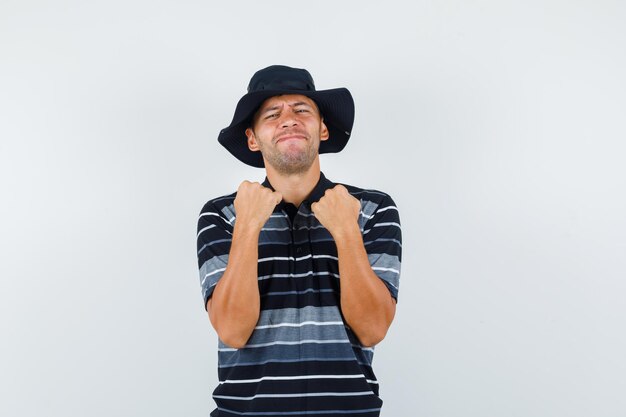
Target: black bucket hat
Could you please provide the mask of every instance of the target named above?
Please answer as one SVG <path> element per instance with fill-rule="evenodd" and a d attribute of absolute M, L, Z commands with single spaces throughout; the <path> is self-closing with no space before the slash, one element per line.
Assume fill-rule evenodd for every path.
<path fill-rule="evenodd" d="M 320 143 L 319 153 L 333 153 L 340 152 L 348 142 L 353 124 L 355 111 L 353 98 L 347 88 L 341 88 L 317 91 L 310 73 L 304 69 L 293 68 L 286 66 L 275 65 L 257 71 L 251 79 L 247 89 L 248 93 L 239 100 L 231 124 L 220 132 L 218 140 L 230 153 L 243 162 L 254 167 L 264 167 L 264 163 L 261 153 L 249 150 L 245 130 L 251 126 L 254 114 L 265 100 L 274 96 L 289 94 L 299 94 L 310 98 L 316 103 L 329 131 L 329 139 Z"/>

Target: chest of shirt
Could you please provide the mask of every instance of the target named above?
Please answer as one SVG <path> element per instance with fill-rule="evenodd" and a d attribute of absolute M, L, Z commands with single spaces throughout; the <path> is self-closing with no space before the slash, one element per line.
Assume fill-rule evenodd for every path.
<path fill-rule="evenodd" d="M 292 221 L 284 210 L 276 210 L 264 226 L 259 236 L 258 282 L 263 309 L 311 306 L 321 307 L 338 304 L 340 290 L 338 260 L 335 242 L 328 230 L 324 228 L 311 212 L 301 208 Z"/>

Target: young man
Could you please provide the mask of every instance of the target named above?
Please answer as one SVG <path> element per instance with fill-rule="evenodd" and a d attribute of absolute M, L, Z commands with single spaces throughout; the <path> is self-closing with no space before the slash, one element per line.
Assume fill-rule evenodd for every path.
<path fill-rule="evenodd" d="M 198 224 L 197 244 L 201 286 L 209 318 L 219 337 L 218 362 L 219 385 L 212 394 L 217 406 L 210 416 L 303 416 L 308 415 L 370 417 L 379 416 L 382 402 L 378 395 L 378 383 L 372 369 L 373 347 L 384 338 L 395 314 L 401 259 L 401 233 L 398 209 L 390 196 L 382 192 L 331 182 L 320 170 L 319 153 L 340 152 L 348 141 L 354 118 L 354 103 L 347 88 L 317 91 L 307 70 L 272 65 L 255 73 L 250 82 L 247 94 L 239 101 L 231 125 L 221 131 L 218 141 L 240 160 L 255 167 L 265 167 L 266 177 L 263 183 L 243 181 L 235 193 L 210 200 L 201 211 Z"/>

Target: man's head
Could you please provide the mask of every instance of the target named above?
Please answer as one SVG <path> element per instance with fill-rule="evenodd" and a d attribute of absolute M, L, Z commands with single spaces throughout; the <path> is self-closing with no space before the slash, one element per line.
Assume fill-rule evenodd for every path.
<path fill-rule="evenodd" d="M 261 152 L 265 165 L 270 165 L 277 171 L 283 174 L 297 174 L 307 171 L 319 155 L 319 149 L 321 141 L 326 141 L 329 137 L 328 129 L 324 123 L 316 103 L 311 99 L 303 95 L 292 94 L 271 97 L 264 101 L 253 117 L 251 126 L 245 130 L 249 149 L 254 152 Z"/>
<path fill-rule="evenodd" d="M 300 169 L 307 164 L 309 160 L 317 158 L 319 153 L 338 152 L 344 148 L 349 138 L 354 119 L 354 104 L 350 92 L 344 88 L 316 91 L 312 78 L 308 71 L 284 66 L 270 66 L 255 73 L 248 86 L 248 93 L 241 98 L 237 106 L 231 125 L 221 131 L 218 138 L 219 142 L 241 161 L 251 166 L 263 167 L 267 161 L 279 170 Z M 288 135 L 290 131 L 310 137 L 310 139 L 300 138 L 283 139 L 280 135 Z"/>

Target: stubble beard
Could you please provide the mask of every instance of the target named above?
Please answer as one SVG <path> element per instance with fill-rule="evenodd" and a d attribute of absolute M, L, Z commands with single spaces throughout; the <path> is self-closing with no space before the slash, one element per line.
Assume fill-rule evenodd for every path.
<path fill-rule="evenodd" d="M 269 148 L 259 142 L 259 148 L 266 162 L 270 164 L 276 171 L 284 175 L 288 175 L 301 174 L 307 171 L 312 165 L 318 154 L 319 147 L 312 144 L 312 138 L 306 138 L 307 144 L 304 149 L 300 149 L 297 153 L 289 149 L 285 153 L 281 153 L 277 146 Z"/>

